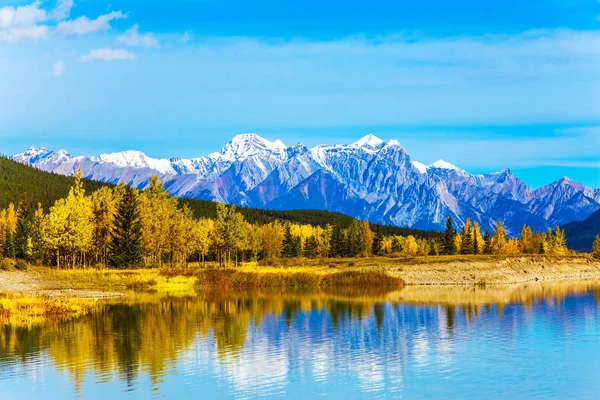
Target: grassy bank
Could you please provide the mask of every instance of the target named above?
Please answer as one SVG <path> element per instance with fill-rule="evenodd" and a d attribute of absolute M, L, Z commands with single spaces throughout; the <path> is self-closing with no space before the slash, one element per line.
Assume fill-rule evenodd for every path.
<path fill-rule="evenodd" d="M 17 326 L 30 325 L 45 322 L 75 317 L 86 314 L 92 311 L 96 305 L 96 301 L 93 299 L 41 296 L 35 296 L 20 294 L 16 294 L 0 293 L 0 325 L 12 325 Z"/>
<path fill-rule="evenodd" d="M 300 268 L 281 270 L 267 266 L 265 270 L 255 269 L 250 271 L 243 269 L 212 269 L 201 271 L 197 274 L 197 284 L 199 288 L 218 288 L 251 289 L 275 287 L 284 288 L 318 289 L 336 287 L 401 287 L 403 283 L 402 279 L 390 275 L 383 271 L 374 269 L 341 271 L 326 273 L 322 271 L 306 271 Z"/>
<path fill-rule="evenodd" d="M 172 294 L 178 293 L 193 294 L 197 288 L 211 289 L 234 288 L 249 289 L 275 287 L 282 288 L 385 287 L 400 287 L 404 285 L 494 285 L 570 279 L 581 280 L 600 279 L 600 261 L 584 257 L 563 257 L 557 258 L 533 256 L 529 257 L 477 256 L 451 256 L 445 257 L 378 258 L 321 260 L 283 260 L 263 265 L 255 263 L 244 263 L 236 268 L 219 268 L 215 266 L 201 268 L 197 265 L 190 265 L 186 268 L 175 268 L 123 270 L 100 270 L 94 269 L 59 270 L 43 267 L 30 267 L 27 272 L 21 271 L 0 272 L 0 292 L 36 294 L 37 295 L 98 298 L 133 291 L 153 291 Z"/>

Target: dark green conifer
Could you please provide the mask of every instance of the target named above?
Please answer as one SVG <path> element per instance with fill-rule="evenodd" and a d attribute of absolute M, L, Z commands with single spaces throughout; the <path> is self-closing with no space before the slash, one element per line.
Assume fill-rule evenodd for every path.
<path fill-rule="evenodd" d="M 340 225 L 336 224 L 333 228 L 330 240 L 330 257 L 344 257 L 347 253 L 348 247 L 346 241 L 346 236 L 344 230 Z"/>
<path fill-rule="evenodd" d="M 381 255 L 383 242 L 383 235 L 381 231 L 381 226 L 379 223 L 376 227 L 375 234 L 373 241 L 372 250 L 372 254 L 377 256 Z"/>
<path fill-rule="evenodd" d="M 111 234 L 111 241 L 109 245 L 109 265 L 116 268 L 129 268 L 139 266 L 142 262 L 142 249 L 141 236 L 142 230 L 139 218 L 139 202 L 135 193 L 131 186 L 127 186 L 123 197 L 118 206 Z"/>
<path fill-rule="evenodd" d="M 489 231 L 486 231 L 486 232 L 484 236 L 484 248 L 483 253 L 486 254 L 492 254 L 492 243 L 491 236 Z"/>
<path fill-rule="evenodd" d="M 429 255 L 435 256 L 438 255 L 438 248 L 437 244 L 435 240 L 430 240 L 429 245 Z"/>
<path fill-rule="evenodd" d="M 285 230 L 285 234 L 282 248 L 281 252 L 281 256 L 285 258 L 291 258 L 300 256 L 301 252 L 301 238 L 292 236 L 291 228 L 290 224 L 287 224 Z"/>
<path fill-rule="evenodd" d="M 312 235 L 305 240 L 304 251 L 304 256 L 308 258 L 316 258 L 318 254 L 318 243 L 317 238 L 313 235 Z"/>
<path fill-rule="evenodd" d="M 392 246 L 392 253 L 400 253 L 402 250 L 402 246 L 400 241 L 398 237 L 394 236 L 392 239 L 391 248 Z"/>
<path fill-rule="evenodd" d="M 3 257 L 14 259 L 15 257 L 15 251 L 12 232 L 8 229 L 6 231 L 4 243 L 3 245 L 3 249 L 2 253 Z"/>
<path fill-rule="evenodd" d="M 473 254 L 473 235 L 470 223 L 466 224 L 465 224 L 463 228 L 461 237 L 462 237 L 461 249 L 460 253 L 463 254 Z"/>
<path fill-rule="evenodd" d="M 455 239 L 456 232 L 454 228 L 452 218 L 449 214 L 446 224 L 446 229 L 444 233 L 443 240 L 443 254 L 452 255 L 457 253 L 457 249 Z"/>
<path fill-rule="evenodd" d="M 31 227 L 33 216 L 27 199 L 27 195 L 25 194 L 21 196 L 17 209 L 17 222 L 15 232 L 13 238 L 13 242 L 15 257 L 20 259 L 29 260 L 30 254 L 30 247 Z"/>

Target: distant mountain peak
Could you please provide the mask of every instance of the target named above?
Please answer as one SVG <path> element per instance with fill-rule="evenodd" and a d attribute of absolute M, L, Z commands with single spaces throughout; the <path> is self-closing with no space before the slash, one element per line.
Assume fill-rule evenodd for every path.
<path fill-rule="evenodd" d="M 154 159 L 139 151 L 131 150 L 97 156 L 71 156 L 64 150 L 55 151 L 33 147 L 12 159 L 55 174 L 71 175 L 81 168 L 84 177 L 111 183 L 125 182 L 143 189 L 151 175 L 159 175 L 172 195 L 246 205 L 251 207 L 281 209 L 298 208 L 319 208 L 346 213 L 356 218 L 389 224 L 424 229 L 443 229 L 448 214 L 459 224 L 469 218 L 479 223 L 483 229 L 494 229 L 496 221 L 501 220 L 510 234 L 517 234 L 525 222 L 536 230 L 544 230 L 555 225 L 585 218 L 600 207 L 600 192 L 564 178 L 534 191 L 507 169 L 492 173 L 473 175 L 441 159 L 428 166 L 411 158 L 397 140 L 384 141 L 370 133 L 352 144 L 318 145 L 309 149 L 302 144 L 286 147 L 280 140 L 270 141 L 252 132 L 235 136 L 218 152 L 190 159 Z"/>
<path fill-rule="evenodd" d="M 163 174 L 168 174 L 175 173 L 171 165 L 171 161 L 166 159 L 156 159 L 149 157 L 142 151 L 130 150 L 125 151 L 105 154 L 101 154 L 99 157 L 100 161 L 112 163 L 120 167 L 129 168 L 147 168 L 155 170 Z"/>
<path fill-rule="evenodd" d="M 272 142 L 254 133 L 246 133 L 237 135 L 219 151 L 219 154 L 228 160 L 232 161 L 238 159 L 243 159 L 264 152 L 283 153 L 287 147 L 279 140 Z"/>
<path fill-rule="evenodd" d="M 449 170 L 454 170 L 459 171 L 460 169 L 456 166 L 455 165 L 441 159 L 429 165 L 428 168 L 433 168 Z"/>
<path fill-rule="evenodd" d="M 350 146 L 359 147 L 364 147 L 375 148 L 379 146 L 385 142 L 381 139 L 372 134 L 368 134 L 363 137 L 357 141 L 351 144 L 353 145 Z"/>
<path fill-rule="evenodd" d="M 411 163 L 421 174 L 426 174 L 427 172 L 427 166 L 421 162 L 412 160 Z"/>

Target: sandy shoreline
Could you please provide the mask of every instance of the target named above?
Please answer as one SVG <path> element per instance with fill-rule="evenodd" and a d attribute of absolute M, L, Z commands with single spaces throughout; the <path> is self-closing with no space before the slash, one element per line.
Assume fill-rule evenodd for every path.
<path fill-rule="evenodd" d="M 277 286 L 277 281 L 272 280 L 272 276 L 292 278 L 284 282 L 293 282 L 296 276 L 313 276 L 326 277 L 341 273 L 383 273 L 404 282 L 404 286 L 468 286 L 515 285 L 533 282 L 543 282 L 567 280 L 577 281 L 600 280 L 600 261 L 583 257 L 569 258 L 512 257 L 501 259 L 474 259 L 470 260 L 458 259 L 445 259 L 437 261 L 433 258 L 422 260 L 381 259 L 335 260 L 335 264 L 321 261 L 291 266 L 265 267 L 251 263 L 231 271 L 235 276 L 245 278 L 251 276 L 254 281 L 264 279 L 264 286 Z M 196 281 L 196 277 L 202 277 L 208 271 L 199 269 L 195 275 L 184 277 L 164 277 L 159 270 L 103 271 L 92 270 L 82 271 L 59 271 L 43 267 L 35 267 L 27 271 L 0 271 L 0 292 L 36 296 L 103 299 L 123 296 L 129 289 L 142 287 L 153 289 L 160 287 L 170 290 L 174 287 L 192 290 Z"/>

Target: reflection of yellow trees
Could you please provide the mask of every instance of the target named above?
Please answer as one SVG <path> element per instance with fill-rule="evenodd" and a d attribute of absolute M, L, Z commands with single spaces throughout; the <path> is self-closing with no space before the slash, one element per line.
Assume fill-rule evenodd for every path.
<path fill-rule="evenodd" d="M 77 393 L 81 393 L 85 377 L 93 373 L 100 382 L 117 378 L 131 386 L 141 374 L 147 375 L 155 388 L 159 387 L 166 372 L 176 364 L 181 354 L 190 349 L 197 337 L 212 338 L 219 359 L 235 358 L 244 347 L 251 327 L 259 327 L 266 316 L 290 324 L 303 312 L 318 311 L 328 316 L 322 323 L 332 323 L 335 332 L 339 326 L 372 317 L 381 335 L 386 313 L 384 304 L 441 304 L 439 311 L 445 318 L 448 331 L 455 329 L 456 314 L 460 313 L 467 322 L 490 314 L 493 305 L 501 315 L 504 304 L 519 303 L 527 306 L 540 301 L 559 302 L 566 295 L 593 291 L 598 296 L 600 285 L 590 283 L 526 285 L 522 287 L 474 288 L 418 288 L 408 287 L 392 292 L 355 293 L 338 289 L 334 292 L 291 293 L 271 290 L 220 294 L 205 293 L 199 297 L 172 298 L 168 297 L 159 298 L 150 294 L 137 294 L 119 302 L 100 305 L 97 311 L 70 321 L 22 327 L 7 325 L 0 331 L 0 360 L 16 359 L 21 363 L 46 348 L 57 369 L 70 375 Z"/>

